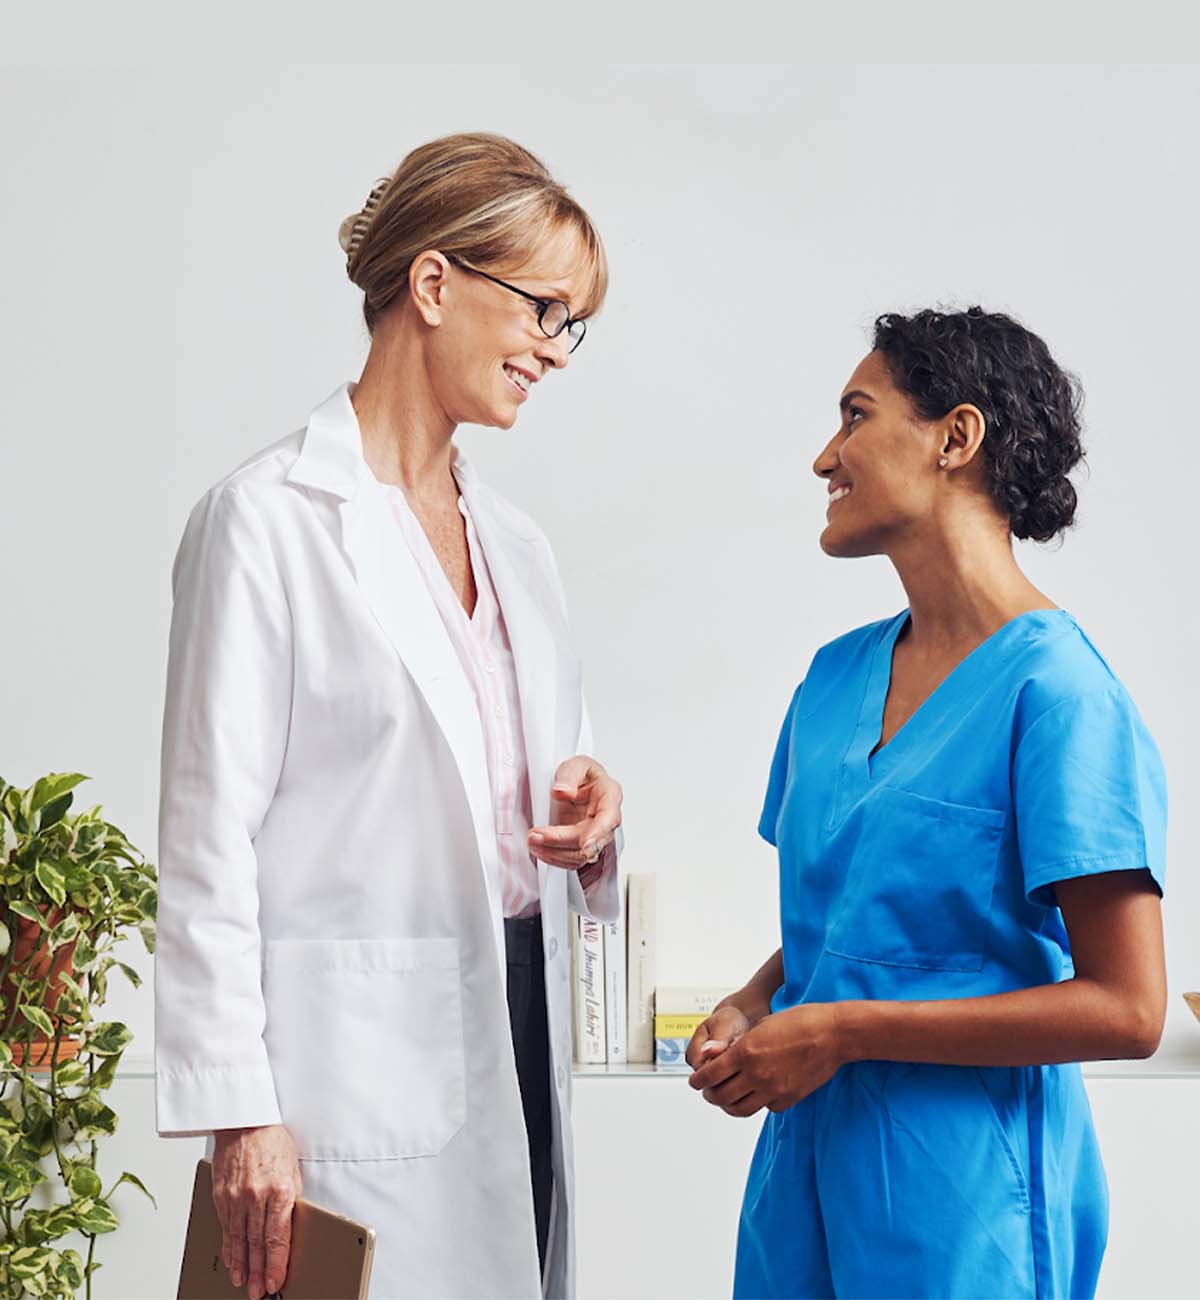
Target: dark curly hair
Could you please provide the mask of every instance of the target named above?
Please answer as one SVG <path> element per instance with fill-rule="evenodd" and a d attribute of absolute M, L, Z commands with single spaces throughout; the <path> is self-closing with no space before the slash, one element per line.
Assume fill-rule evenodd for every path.
<path fill-rule="evenodd" d="M 1008 316 L 974 307 L 954 313 L 927 308 L 909 316 L 891 312 L 876 318 L 873 347 L 883 355 L 897 388 L 908 395 L 921 418 L 937 420 L 961 402 L 978 406 L 988 425 L 982 448 L 991 495 L 1009 521 L 1013 536 L 1047 542 L 1074 523 L 1078 495 L 1068 476 L 1084 457 L 1080 415 L 1083 394 L 1077 380 L 1058 366 L 1042 339 Z"/>

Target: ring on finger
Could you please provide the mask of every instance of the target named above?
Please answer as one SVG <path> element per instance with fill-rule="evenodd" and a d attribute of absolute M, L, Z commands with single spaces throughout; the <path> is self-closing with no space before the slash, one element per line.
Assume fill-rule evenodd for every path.
<path fill-rule="evenodd" d="M 601 850 L 599 843 L 593 842 L 588 850 L 584 853 L 583 862 L 588 865 L 593 864 L 600 858 Z"/>

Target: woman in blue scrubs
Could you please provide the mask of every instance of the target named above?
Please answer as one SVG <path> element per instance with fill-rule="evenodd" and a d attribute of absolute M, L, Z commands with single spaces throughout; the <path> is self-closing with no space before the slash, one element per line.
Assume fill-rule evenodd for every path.
<path fill-rule="evenodd" d="M 1010 318 L 973 310 L 885 316 L 840 400 L 841 425 L 813 467 L 830 487 L 822 549 L 832 556 L 887 555 L 909 598 L 904 612 L 844 635 L 818 651 L 787 712 L 772 766 L 759 832 L 779 850 L 782 948 L 698 1030 L 688 1050 L 694 1088 L 734 1117 L 769 1110 L 752 1163 L 740 1222 L 735 1297 L 1092 1297 L 1108 1232 L 1106 1182 L 1077 1061 L 1150 1056 L 1161 1037 L 1166 998 L 1161 919 L 1167 791 L 1160 756 L 1129 695 L 1076 620 L 1025 578 L 1013 556 L 1011 537 L 1051 540 L 1072 523 L 1076 500 L 1068 475 L 1081 459 L 1078 391 L 1039 339 Z"/>

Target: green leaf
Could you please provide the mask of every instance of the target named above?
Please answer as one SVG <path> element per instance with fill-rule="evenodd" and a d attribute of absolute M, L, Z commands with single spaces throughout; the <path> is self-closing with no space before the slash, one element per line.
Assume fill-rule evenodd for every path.
<path fill-rule="evenodd" d="M 8 1268 L 13 1275 L 25 1279 L 30 1278 L 41 1272 L 50 1259 L 50 1251 L 37 1246 L 24 1246 L 12 1253 L 8 1260 Z"/>
<path fill-rule="evenodd" d="M 48 923 L 43 913 L 32 904 L 20 899 L 14 899 L 7 902 L 8 909 L 14 913 L 28 920 L 36 922 L 42 930 L 49 929 Z"/>
<path fill-rule="evenodd" d="M 13 1061 L 13 1055 L 11 1047 L 5 1039 L 0 1038 L 0 1066 L 10 1065 Z"/>
<path fill-rule="evenodd" d="M 33 1186 L 30 1165 L 8 1162 L 0 1162 L 0 1202 L 9 1203 L 29 1195 Z"/>
<path fill-rule="evenodd" d="M 48 1294 L 50 1282 L 44 1271 L 23 1280 L 23 1285 L 28 1294 L 34 1297 L 43 1297 Z"/>
<path fill-rule="evenodd" d="M 113 1190 L 122 1183 L 128 1182 L 134 1185 L 142 1191 L 154 1205 L 158 1209 L 156 1200 L 137 1176 L 127 1171 L 124 1171 L 113 1186 Z"/>
<path fill-rule="evenodd" d="M 67 1249 L 62 1252 L 56 1271 L 56 1275 L 72 1294 L 84 1284 L 84 1263 L 78 1252 L 72 1249 Z"/>
<path fill-rule="evenodd" d="M 28 1022 L 37 1028 L 49 1039 L 54 1039 L 54 1026 L 49 1017 L 43 1009 L 23 1002 L 19 1007 L 20 1012 Z"/>
<path fill-rule="evenodd" d="M 117 1129 L 118 1117 L 110 1108 L 94 1098 L 87 1098 L 76 1110 L 79 1127 L 76 1134 L 78 1140 L 86 1140 L 102 1134 L 113 1134 Z"/>
<path fill-rule="evenodd" d="M 77 914 L 72 911 L 67 914 L 50 932 L 48 939 L 49 947 L 53 950 L 78 936 L 80 928 Z"/>
<path fill-rule="evenodd" d="M 101 1199 L 97 1199 L 92 1207 L 85 1213 L 79 1213 L 78 1218 L 79 1228 L 81 1232 L 98 1234 L 114 1231 L 119 1225 L 119 1221 L 107 1203 Z"/>
<path fill-rule="evenodd" d="M 39 883 L 54 903 L 60 906 L 65 903 L 66 897 L 65 884 L 63 873 L 56 867 L 46 861 L 39 861 L 34 868 L 34 874 Z"/>
<path fill-rule="evenodd" d="M 96 950 L 89 936 L 85 933 L 80 936 L 72 955 L 72 967 L 79 972 L 86 972 L 94 965 L 97 955 Z"/>
<path fill-rule="evenodd" d="M 114 964 L 124 973 L 134 987 L 140 987 L 142 981 L 140 976 L 134 968 L 123 962 L 118 961 Z"/>
<path fill-rule="evenodd" d="M 90 1165 L 78 1165 L 72 1173 L 70 1180 L 70 1188 L 73 1195 L 82 1198 L 94 1198 L 100 1195 L 102 1188 L 101 1178 Z"/>
<path fill-rule="evenodd" d="M 114 1081 L 120 1060 L 119 1054 L 102 1059 L 100 1064 L 95 1069 L 91 1077 L 93 1088 L 99 1091 L 103 1091 L 110 1087 Z"/>
<path fill-rule="evenodd" d="M 11 944 L 11 936 L 7 924 L 0 922 L 0 957 L 5 956 L 9 951 Z"/>
<path fill-rule="evenodd" d="M 133 1036 L 126 1026 L 118 1022 L 100 1022 L 92 1027 L 85 1039 L 85 1048 L 97 1055 L 107 1056 L 119 1053 L 132 1040 Z"/>
<path fill-rule="evenodd" d="M 29 812 L 34 812 L 44 807 L 51 802 L 58 799 L 90 778 L 85 775 L 74 773 L 67 774 L 51 773 L 37 780 L 30 792 Z"/>
<path fill-rule="evenodd" d="M 65 1061 L 56 1066 L 54 1070 L 54 1081 L 57 1088 L 67 1088 L 79 1086 L 87 1080 L 87 1070 L 85 1064 L 77 1058 Z"/>

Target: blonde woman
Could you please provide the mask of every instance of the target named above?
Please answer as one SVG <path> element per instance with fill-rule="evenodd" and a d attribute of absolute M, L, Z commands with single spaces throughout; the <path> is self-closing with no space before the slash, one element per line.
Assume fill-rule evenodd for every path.
<path fill-rule="evenodd" d="M 285 1278 L 293 1203 L 300 1194 L 377 1229 L 372 1298 L 572 1295 L 573 1289 L 568 910 L 614 918 L 621 787 L 594 758 L 561 586 L 549 544 L 535 523 L 481 483 L 452 440 L 461 422 L 509 429 L 544 377 L 565 368 L 606 292 L 603 244 L 585 212 L 532 154 L 502 137 L 469 133 L 435 141 L 412 152 L 340 231 L 350 279 L 362 289 L 371 347 L 360 381 L 343 385 L 315 409 L 305 428 L 268 446 L 210 489 L 193 509 L 176 559 L 162 764 L 157 1022 L 157 1122 L 160 1135 L 207 1134 L 227 1269 L 252 1299 L 280 1288 Z"/>

